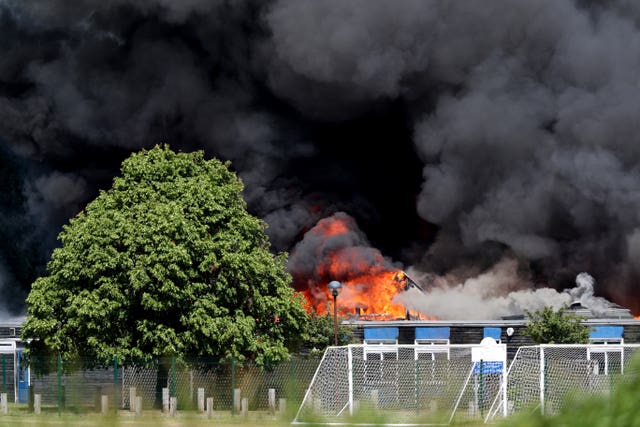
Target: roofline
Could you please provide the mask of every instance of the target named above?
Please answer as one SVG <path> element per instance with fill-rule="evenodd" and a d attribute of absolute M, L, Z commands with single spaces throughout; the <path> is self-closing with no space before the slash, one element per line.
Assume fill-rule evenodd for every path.
<path fill-rule="evenodd" d="M 530 319 L 501 319 L 499 320 L 402 320 L 382 321 L 352 320 L 342 321 L 342 325 L 349 325 L 365 327 L 402 326 L 409 327 L 434 326 L 476 326 L 480 327 L 497 326 L 520 326 L 527 323 Z M 640 325 L 640 319 L 628 318 L 609 318 L 605 319 L 584 319 L 583 323 L 591 325 L 608 325 L 612 324 L 619 325 Z"/>

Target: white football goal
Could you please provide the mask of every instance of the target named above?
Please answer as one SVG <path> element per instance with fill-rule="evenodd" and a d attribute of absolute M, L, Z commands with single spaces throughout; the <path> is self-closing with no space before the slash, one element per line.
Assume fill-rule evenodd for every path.
<path fill-rule="evenodd" d="M 482 345 L 420 344 L 409 345 L 387 344 L 367 344 L 328 348 L 312 380 L 294 420 L 296 424 L 307 423 L 348 424 L 357 423 L 395 425 L 445 425 L 458 418 L 484 419 L 497 400 L 506 400 L 506 346 L 489 338 L 484 340 Z M 507 408 L 506 402 L 501 407 Z"/>
<path fill-rule="evenodd" d="M 485 419 L 486 422 L 499 414 L 510 414 L 524 410 L 539 410 L 545 414 L 552 414 L 558 411 L 563 401 L 572 394 L 597 394 L 608 395 L 617 382 L 632 378 L 629 374 L 629 363 L 640 348 L 640 344 L 602 344 L 551 345 L 527 346 L 519 348 L 507 372 L 507 380 L 505 385 L 507 398 L 495 400 Z"/>
<path fill-rule="evenodd" d="M 486 422 L 518 412 L 526 410 L 552 414 L 558 411 L 564 399 L 573 393 L 601 394 L 606 396 L 618 382 L 631 379 L 629 362 L 640 348 L 640 344 L 611 343 L 576 345 L 545 345 L 520 347 L 507 369 L 506 345 L 497 343 L 489 338 L 479 345 L 461 345 L 434 343 L 403 345 L 385 343 L 354 345 L 328 348 L 307 390 L 293 423 L 388 425 L 443 425 L 473 419 Z"/>

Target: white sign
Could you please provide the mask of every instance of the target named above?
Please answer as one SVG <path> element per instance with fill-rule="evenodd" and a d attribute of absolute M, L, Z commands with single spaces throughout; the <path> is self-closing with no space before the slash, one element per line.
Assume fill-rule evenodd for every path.
<path fill-rule="evenodd" d="M 506 344 L 497 344 L 493 338 L 484 338 L 479 346 L 472 348 L 472 361 L 475 362 L 486 361 L 484 362 L 499 361 L 506 361 Z"/>

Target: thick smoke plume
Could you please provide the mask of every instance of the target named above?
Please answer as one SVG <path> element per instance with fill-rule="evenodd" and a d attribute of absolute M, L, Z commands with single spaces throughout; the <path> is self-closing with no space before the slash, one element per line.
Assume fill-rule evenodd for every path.
<path fill-rule="evenodd" d="M 588 271 L 598 279 L 598 293 L 640 312 L 640 140 L 640 84 L 640 6 L 634 1 L 601 2 L 569 0 L 454 2 L 447 0 L 389 2 L 385 0 L 214 0 L 73 1 L 0 0 L 0 233 L 0 261 L 7 311 L 20 314 L 31 282 L 42 272 L 61 226 L 103 188 L 108 188 L 122 160 L 133 151 L 163 142 L 181 150 L 205 149 L 208 155 L 231 160 L 245 183 L 249 209 L 266 220 L 275 250 L 291 250 L 318 221 L 341 210 L 353 217 L 371 245 L 396 261 L 440 277 L 457 276 L 460 284 L 482 274 L 499 276 L 503 258 L 515 260 L 510 282 L 569 289 L 580 271 Z"/>
<path fill-rule="evenodd" d="M 400 304 L 411 310 L 442 319 L 479 320 L 485 319 L 489 320 L 516 315 L 521 315 L 548 307 L 557 310 L 575 303 L 587 308 L 597 317 L 606 317 L 611 305 L 606 299 L 594 295 L 595 280 L 589 274 L 582 272 L 576 278 L 575 287 L 560 291 L 547 287 L 532 289 L 529 281 L 522 277 L 522 273 L 518 271 L 517 262 L 512 259 L 504 259 L 488 270 L 475 277 L 460 280 L 453 275 L 443 276 L 435 276 L 426 274 L 417 275 L 426 289 L 424 293 L 415 287 L 395 296 L 394 302 Z"/>

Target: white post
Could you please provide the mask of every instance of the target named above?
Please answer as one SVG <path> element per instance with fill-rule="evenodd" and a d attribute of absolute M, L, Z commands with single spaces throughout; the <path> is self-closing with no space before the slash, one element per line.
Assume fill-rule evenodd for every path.
<path fill-rule="evenodd" d="M 269 388 L 268 391 L 268 403 L 269 411 L 272 415 L 275 414 L 276 406 L 276 398 L 275 389 L 273 388 Z"/>
<path fill-rule="evenodd" d="M 205 409 L 205 397 L 204 388 L 198 388 L 197 391 L 197 402 L 198 412 L 202 413 Z"/>
<path fill-rule="evenodd" d="M 473 396 L 475 400 L 470 400 L 468 404 L 468 416 L 471 418 L 475 417 L 477 410 L 477 404 L 478 404 L 477 400 L 477 396 Z"/>
<path fill-rule="evenodd" d="M 8 412 L 8 408 L 7 393 L 0 393 L 0 412 L 4 414 L 7 414 Z"/>
<path fill-rule="evenodd" d="M 207 418 L 212 418 L 213 412 L 213 399 L 212 397 L 208 397 L 206 400 L 206 406 Z"/>
<path fill-rule="evenodd" d="M 136 396 L 135 401 L 135 412 L 136 416 L 141 416 L 142 412 L 142 396 Z"/>
<path fill-rule="evenodd" d="M 243 417 L 247 417 L 248 413 L 248 398 L 243 398 L 241 402 L 241 412 Z"/>
<path fill-rule="evenodd" d="M 101 398 L 101 413 L 103 416 L 108 414 L 108 395 L 102 395 Z"/>
<path fill-rule="evenodd" d="M 241 407 L 241 390 L 240 388 L 236 388 L 233 395 L 234 397 L 233 402 L 234 408 L 234 412 L 235 414 L 240 413 Z"/>
<path fill-rule="evenodd" d="M 305 403 L 309 399 L 313 409 L 314 407 L 314 401 L 311 395 L 311 387 L 308 387 L 305 393 L 303 398 L 302 403 L 299 408 L 293 421 L 297 420 L 303 408 Z M 330 347 L 324 352 L 319 365 L 321 367 L 329 351 L 334 348 Z M 318 375 L 319 370 L 317 368 L 313 376 L 310 384 L 314 383 Z"/>
<path fill-rule="evenodd" d="M 281 415 L 284 415 L 286 411 L 286 398 L 279 398 L 279 403 L 278 410 Z"/>
<path fill-rule="evenodd" d="M 170 408 L 170 402 L 169 389 L 168 387 L 164 387 L 163 389 L 162 387 L 162 412 L 164 413 L 168 413 Z"/>
<path fill-rule="evenodd" d="M 41 414 L 41 394 L 34 394 L 34 413 L 37 414 Z"/>
<path fill-rule="evenodd" d="M 135 405 L 136 391 L 136 387 L 130 387 L 129 390 L 129 404 L 130 412 L 135 412 Z"/>
<path fill-rule="evenodd" d="M 502 398 L 503 402 L 503 417 L 507 417 L 508 413 L 508 406 L 507 408 L 508 401 L 508 395 L 507 391 L 508 383 L 508 377 L 506 351 L 506 344 L 505 347 L 503 365 L 502 373 L 503 389 L 503 394 Z"/>
<path fill-rule="evenodd" d="M 170 416 L 175 417 L 177 412 L 177 397 L 170 397 L 169 411 L 170 415 Z"/>
<path fill-rule="evenodd" d="M 375 411 L 376 410 L 377 410 L 379 406 L 379 390 L 375 389 L 373 390 L 371 390 L 371 403 Z"/>
<path fill-rule="evenodd" d="M 348 347 L 348 381 L 349 413 L 350 417 L 353 415 L 354 407 L 353 396 L 354 392 L 353 387 L 353 359 L 352 348 L 350 344 Z"/>
<path fill-rule="evenodd" d="M 544 416 L 545 406 L 545 394 L 544 390 L 545 386 L 545 373 L 544 375 L 545 370 L 544 349 L 543 345 L 540 345 L 540 377 L 539 381 L 540 393 L 540 398 L 541 412 Z"/>

